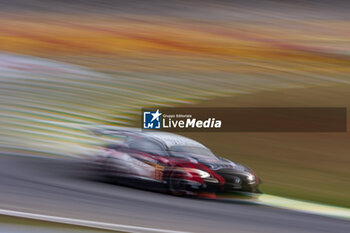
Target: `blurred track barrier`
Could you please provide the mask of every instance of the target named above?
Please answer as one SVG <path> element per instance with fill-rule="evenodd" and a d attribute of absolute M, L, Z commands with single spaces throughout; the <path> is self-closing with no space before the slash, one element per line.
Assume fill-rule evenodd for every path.
<path fill-rule="evenodd" d="M 255 91 L 309 86 L 304 77 L 299 79 L 287 79 L 283 76 L 260 77 L 242 77 L 238 75 L 218 76 L 202 75 L 172 75 L 133 73 L 117 73 L 110 75 L 96 72 L 82 67 L 60 62 L 32 57 L 0 53 L 0 147 L 2 152 L 48 156 L 63 156 L 74 157 L 91 154 L 98 142 L 95 137 L 85 131 L 86 126 L 101 125 L 129 126 L 139 115 L 142 107 L 183 105 L 199 102 L 210 98 L 235 95 L 245 93 L 251 93 Z M 317 76 L 312 78 L 315 85 L 332 85 L 346 82 L 341 78 L 328 79 L 326 84 L 322 82 L 326 78 Z"/>
<path fill-rule="evenodd" d="M 134 77 L 128 76 L 112 77 L 80 67 L 38 58 L 5 54 L 0 54 L 0 143 L 1 151 L 49 156 L 76 156 L 89 154 L 97 141 L 93 135 L 88 134 L 85 130 L 87 125 L 98 124 L 110 124 L 120 126 L 127 126 L 139 113 L 141 107 L 154 105 L 161 106 L 170 106 L 176 104 L 192 103 L 213 96 L 225 96 L 229 92 L 224 83 L 216 85 L 214 79 L 199 83 L 195 80 L 178 79 L 163 77 Z"/>

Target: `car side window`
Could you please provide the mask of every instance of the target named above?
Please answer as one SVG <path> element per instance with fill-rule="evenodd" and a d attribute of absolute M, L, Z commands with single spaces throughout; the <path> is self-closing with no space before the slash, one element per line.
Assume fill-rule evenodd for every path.
<path fill-rule="evenodd" d="M 121 145 L 115 144 L 109 144 L 106 146 L 105 147 L 109 149 L 116 150 L 120 149 Z"/>
<path fill-rule="evenodd" d="M 165 152 L 163 148 L 158 143 L 150 141 L 151 140 L 136 140 L 129 143 L 129 148 L 130 148 L 144 152 L 145 152 L 158 155 L 165 155 Z"/>

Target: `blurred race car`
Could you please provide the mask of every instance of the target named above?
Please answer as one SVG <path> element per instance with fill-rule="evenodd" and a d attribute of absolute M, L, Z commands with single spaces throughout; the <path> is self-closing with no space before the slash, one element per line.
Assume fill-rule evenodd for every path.
<path fill-rule="evenodd" d="M 99 171 L 116 182 L 147 189 L 167 191 L 176 195 L 197 195 L 204 193 L 237 192 L 237 191 L 255 193 L 260 193 L 258 188 L 260 181 L 254 172 L 249 168 L 226 159 L 216 156 L 206 147 L 198 142 L 188 138 L 174 134 L 157 131 L 142 131 L 138 129 L 109 127 L 92 130 L 95 134 L 112 136 L 116 139 L 113 142 L 103 146 L 94 158 L 93 163 L 98 165 Z"/>

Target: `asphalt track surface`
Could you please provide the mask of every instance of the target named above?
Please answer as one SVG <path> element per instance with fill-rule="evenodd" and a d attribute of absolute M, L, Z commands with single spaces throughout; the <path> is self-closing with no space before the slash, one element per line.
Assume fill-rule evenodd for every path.
<path fill-rule="evenodd" d="M 212 201 L 177 197 L 169 195 L 141 190 L 102 182 L 92 178 L 93 174 L 84 164 L 78 161 L 62 160 L 16 156 L 0 155 L 0 208 L 27 212 L 111 223 L 190 232 L 263 232 L 269 233 L 300 232 L 311 233 L 315 232 L 346 233 L 350 232 L 350 221 L 296 212 L 258 205 L 233 202 Z"/>

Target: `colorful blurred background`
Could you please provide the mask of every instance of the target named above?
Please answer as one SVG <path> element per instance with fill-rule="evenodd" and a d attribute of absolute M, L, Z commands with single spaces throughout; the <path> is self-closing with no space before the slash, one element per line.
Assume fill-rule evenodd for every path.
<path fill-rule="evenodd" d="M 90 125 L 103 124 L 135 127 L 141 107 L 181 106 L 300 107 L 349 107 L 350 95 L 350 2 L 339 1 L 174 1 L 65 1 L 14 0 L 0 2 L 0 146 L 2 152 L 40 156 L 80 157 L 89 155 L 98 141 L 84 130 Z M 262 191 L 266 193 L 341 206 L 350 207 L 350 137 L 348 133 L 188 133 L 184 135 L 198 140 L 220 155 L 251 166 L 263 180 Z"/>

